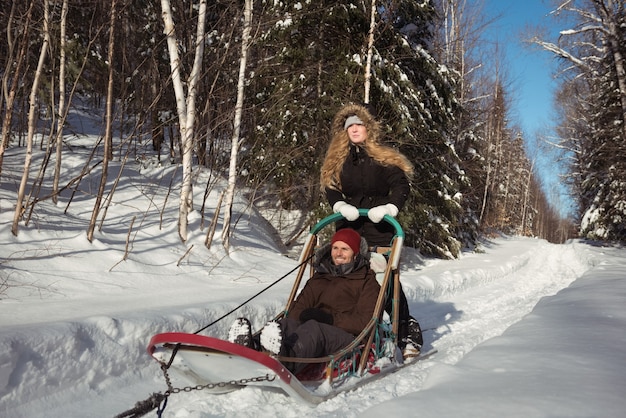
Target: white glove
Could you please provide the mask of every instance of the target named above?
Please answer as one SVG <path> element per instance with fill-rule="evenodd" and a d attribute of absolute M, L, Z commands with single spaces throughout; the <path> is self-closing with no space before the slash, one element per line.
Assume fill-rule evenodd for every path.
<path fill-rule="evenodd" d="M 368 212 L 368 217 L 372 222 L 377 223 L 381 222 L 385 215 L 389 215 L 392 217 L 396 217 L 399 211 L 397 207 L 393 204 L 389 203 L 389 204 L 378 206 L 371 208 Z"/>
<path fill-rule="evenodd" d="M 358 209 L 354 206 L 349 204 L 344 201 L 338 201 L 333 205 L 333 209 L 334 213 L 340 213 L 349 221 L 354 221 L 358 219 L 360 215 Z"/>

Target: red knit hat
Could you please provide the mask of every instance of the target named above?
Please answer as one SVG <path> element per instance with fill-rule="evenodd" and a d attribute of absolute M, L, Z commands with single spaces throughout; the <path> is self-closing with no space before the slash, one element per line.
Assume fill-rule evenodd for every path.
<path fill-rule="evenodd" d="M 361 238 L 359 234 L 356 230 L 349 228 L 344 228 L 337 231 L 333 236 L 331 240 L 331 245 L 338 241 L 341 241 L 345 243 L 352 249 L 355 254 L 359 254 L 360 250 Z"/>

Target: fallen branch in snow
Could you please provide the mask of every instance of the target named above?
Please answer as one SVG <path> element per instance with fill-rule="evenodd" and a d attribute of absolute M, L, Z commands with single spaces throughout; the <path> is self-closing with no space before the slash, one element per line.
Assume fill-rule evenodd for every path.
<path fill-rule="evenodd" d="M 181 263 L 184 258 L 190 253 L 194 246 L 193 243 L 181 257 L 180 257 L 177 263 L 177 266 L 180 266 Z"/>

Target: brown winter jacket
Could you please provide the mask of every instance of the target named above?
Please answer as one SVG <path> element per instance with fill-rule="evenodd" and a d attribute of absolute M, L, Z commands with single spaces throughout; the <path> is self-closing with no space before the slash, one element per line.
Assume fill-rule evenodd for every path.
<path fill-rule="evenodd" d="M 354 335 L 360 334 L 372 317 L 380 289 L 374 272 L 369 268 L 369 264 L 360 253 L 354 264 L 353 270 L 347 273 L 341 273 L 337 267 L 332 264 L 330 256 L 330 246 L 322 248 L 321 260 L 316 266 L 316 271 L 312 278 L 308 280 L 288 313 L 289 318 L 298 319 L 303 310 L 310 308 L 318 308 L 332 314 L 334 325 Z"/>

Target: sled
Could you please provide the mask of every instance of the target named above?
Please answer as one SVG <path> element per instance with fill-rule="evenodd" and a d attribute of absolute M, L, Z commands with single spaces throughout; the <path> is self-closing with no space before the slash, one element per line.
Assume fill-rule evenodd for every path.
<path fill-rule="evenodd" d="M 247 386 L 255 386 L 280 389 L 288 395 L 305 403 L 315 405 L 343 391 L 352 389 L 406 365 L 397 346 L 399 286 L 399 260 L 404 238 L 404 234 L 398 222 L 387 214 L 382 220 L 392 225 L 395 231 L 390 247 L 386 248 L 388 261 L 379 278 L 381 289 L 372 317 L 366 326 L 350 345 L 331 355 L 318 358 L 296 358 L 275 356 L 220 339 L 203 335 L 175 332 L 157 334 L 151 340 L 148 347 L 148 353 L 160 363 L 168 385 L 168 393 L 201 389 L 214 394 L 226 393 Z M 307 270 L 313 275 L 313 258 L 318 248 L 318 236 L 325 227 L 343 219 L 342 214 L 334 214 L 319 221 L 311 230 L 306 240 L 299 261 L 299 268 L 284 310 L 273 319 L 277 320 L 288 315 Z M 295 376 L 283 364 L 287 362 L 310 363 Z M 174 389 L 172 381 L 173 374 L 190 384 L 182 389 Z M 393 310 L 390 316 L 384 313 L 385 302 L 389 296 L 393 298 Z M 431 352 L 414 358 L 411 362 L 428 357 L 435 352 Z M 359 209 L 360 216 L 367 216 L 368 209 Z M 388 292 L 393 287 L 394 293 Z"/>
<path fill-rule="evenodd" d="M 171 358 L 173 350 L 178 350 L 171 367 L 179 377 L 184 377 L 190 385 L 181 389 L 170 390 L 170 393 L 201 389 L 213 394 L 224 394 L 248 386 L 253 386 L 278 389 L 299 402 L 313 406 L 325 401 L 341 393 L 354 390 L 364 385 L 401 369 L 420 360 L 426 359 L 437 352 L 434 350 L 402 362 L 391 363 L 370 369 L 363 376 L 347 378 L 341 381 L 341 386 L 327 381 L 299 379 L 294 375 L 276 358 L 252 349 L 217 338 L 185 333 L 164 333 L 153 336 L 148 348 L 151 355 L 161 362 Z M 321 358 L 314 361 L 325 360 Z"/>

